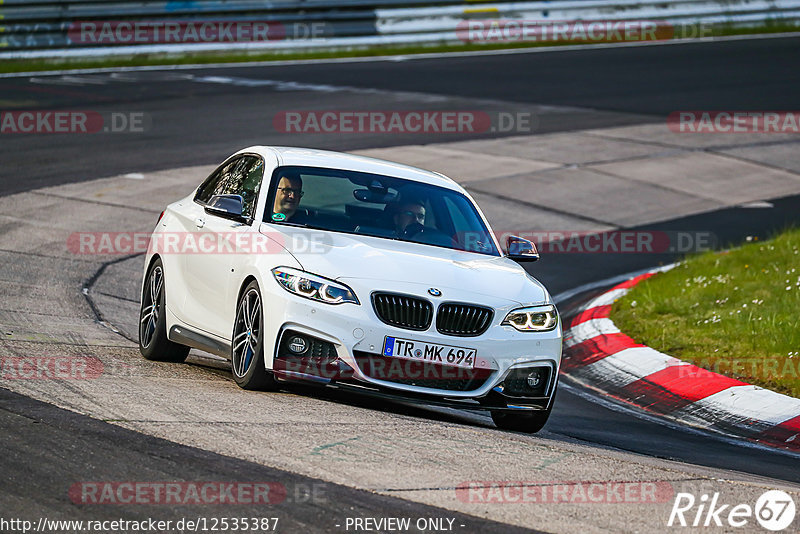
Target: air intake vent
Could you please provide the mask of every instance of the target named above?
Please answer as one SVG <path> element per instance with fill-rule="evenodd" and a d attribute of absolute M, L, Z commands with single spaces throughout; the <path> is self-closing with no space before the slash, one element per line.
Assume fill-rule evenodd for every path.
<path fill-rule="evenodd" d="M 439 306 L 436 322 L 436 326 L 438 331 L 443 334 L 468 337 L 480 335 L 486 331 L 490 325 L 493 315 L 493 309 L 465 304 L 446 303 Z"/>
<path fill-rule="evenodd" d="M 433 389 L 453 391 L 471 391 L 479 389 L 495 371 L 490 369 L 467 369 L 419 361 L 407 360 L 399 360 L 395 358 L 388 358 L 381 355 L 358 351 L 354 352 L 358 366 L 366 376 L 374 379 L 401 384 Z"/>
<path fill-rule="evenodd" d="M 402 328 L 421 331 L 429 328 L 433 318 L 433 306 L 426 300 L 414 297 L 389 293 L 375 293 L 372 297 L 373 307 L 380 320 L 390 325 Z"/>

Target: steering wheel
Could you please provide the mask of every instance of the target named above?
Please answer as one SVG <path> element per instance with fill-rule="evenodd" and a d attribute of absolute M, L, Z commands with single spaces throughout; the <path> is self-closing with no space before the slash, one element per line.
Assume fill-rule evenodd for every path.
<path fill-rule="evenodd" d="M 402 237 L 410 239 L 418 234 L 423 233 L 425 229 L 425 226 L 417 222 L 412 222 L 407 226 L 403 232 Z"/>

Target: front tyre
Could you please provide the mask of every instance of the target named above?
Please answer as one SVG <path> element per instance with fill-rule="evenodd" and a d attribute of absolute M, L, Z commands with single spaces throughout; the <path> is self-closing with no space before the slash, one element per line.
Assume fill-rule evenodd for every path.
<path fill-rule="evenodd" d="M 552 400 L 550 407 L 545 410 L 529 413 L 517 413 L 499 410 L 490 412 L 492 419 L 498 428 L 505 430 L 528 433 L 532 434 L 541 430 L 545 425 L 550 415 L 554 403 Z"/>
<path fill-rule="evenodd" d="M 232 373 L 235 381 L 241 388 L 249 390 L 272 390 L 277 388 L 277 384 L 271 371 L 266 370 L 263 353 L 263 343 L 264 339 L 263 324 L 263 310 L 261 294 L 257 283 L 253 280 L 244 290 L 238 303 L 236 317 L 233 330 L 231 356 Z"/>
<path fill-rule="evenodd" d="M 172 342 L 167 338 L 166 325 L 165 287 L 164 268 L 160 258 L 154 262 L 149 271 L 143 289 L 139 319 L 139 349 L 144 358 L 155 361 L 176 362 L 184 362 L 189 352 L 189 347 Z"/>

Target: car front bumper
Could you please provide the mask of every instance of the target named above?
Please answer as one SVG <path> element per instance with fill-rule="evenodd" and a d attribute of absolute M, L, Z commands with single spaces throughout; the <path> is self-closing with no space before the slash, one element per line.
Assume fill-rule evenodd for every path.
<path fill-rule="evenodd" d="M 549 408 L 556 388 L 561 357 L 562 339 L 561 325 L 548 332 L 520 332 L 512 327 L 500 324 L 510 310 L 521 307 L 515 303 L 495 303 L 493 321 L 484 334 L 472 337 L 452 336 L 439 333 L 433 324 L 426 331 L 414 331 L 386 324 L 380 320 L 368 300 L 360 305 L 349 304 L 331 305 L 283 294 L 267 316 L 274 321 L 265 331 L 274 333 L 271 347 L 265 347 L 266 363 L 279 379 L 310 381 L 345 390 L 369 394 L 377 397 L 420 401 L 429 404 L 475 409 L 539 410 Z M 386 336 L 423 342 L 470 348 L 477 351 L 473 375 L 460 379 L 462 371 L 450 366 L 442 366 L 430 374 L 430 365 L 423 369 L 416 362 L 381 356 Z M 507 381 L 513 376 L 518 386 L 521 372 L 541 371 L 546 382 L 527 394 L 518 388 L 510 392 Z M 319 343 L 325 347 L 314 354 L 296 355 L 287 350 L 286 336 L 300 335 L 312 343 Z M 384 369 L 399 369 L 401 374 L 380 375 L 370 371 L 365 361 L 384 360 Z"/>

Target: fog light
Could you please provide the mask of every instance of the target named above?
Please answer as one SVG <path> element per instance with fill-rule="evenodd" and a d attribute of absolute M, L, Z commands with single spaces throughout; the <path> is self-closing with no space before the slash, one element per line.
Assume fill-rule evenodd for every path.
<path fill-rule="evenodd" d="M 291 337 L 288 343 L 288 347 L 290 351 L 296 354 L 302 354 L 306 352 L 308 348 L 308 343 L 303 337 L 297 336 Z"/>
<path fill-rule="evenodd" d="M 542 379 L 541 376 L 540 371 L 537 370 L 530 373 L 527 377 L 527 383 L 529 387 L 533 389 L 537 388 L 540 384 Z"/>
<path fill-rule="evenodd" d="M 506 395 L 520 397 L 540 397 L 546 395 L 552 372 L 550 366 L 535 366 L 537 367 L 516 368 L 511 370 L 502 383 L 502 392 Z"/>

